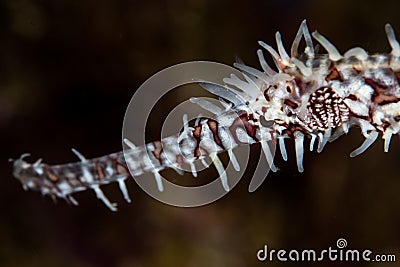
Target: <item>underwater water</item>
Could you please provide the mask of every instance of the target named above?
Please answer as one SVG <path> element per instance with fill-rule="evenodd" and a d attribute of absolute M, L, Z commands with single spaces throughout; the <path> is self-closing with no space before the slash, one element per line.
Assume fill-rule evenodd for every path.
<path fill-rule="evenodd" d="M 163 68 L 185 61 L 208 60 L 232 65 L 237 55 L 248 65 L 259 67 L 256 51 L 259 39 L 275 47 L 275 32 L 280 30 L 285 46 L 289 48 L 302 20 L 306 18 L 310 31 L 319 30 L 342 52 L 354 46 L 362 47 L 371 53 L 385 53 L 390 51 L 383 26 L 389 21 L 399 36 L 398 2 L 354 1 L 256 1 L 249 3 L 238 1 L 110 1 L 26 1 L 4 0 L 0 5 L 0 175 L 2 183 L 0 197 L 0 266 L 117 266 L 262 266 L 268 263 L 257 261 L 256 253 L 266 244 L 275 249 L 298 249 L 313 248 L 319 250 L 335 245 L 338 238 L 345 238 L 351 248 L 370 249 L 377 253 L 395 254 L 400 258 L 400 193 L 398 162 L 400 151 L 398 138 L 393 138 L 389 153 L 383 153 L 382 142 L 378 140 L 366 153 L 351 159 L 348 154 L 362 143 L 359 129 L 352 129 L 349 135 L 327 145 L 322 154 L 306 151 L 304 158 L 304 173 L 298 173 L 294 155 L 294 141 L 286 142 L 290 161 L 284 162 L 278 152 L 274 160 L 280 171 L 270 174 L 257 192 L 248 193 L 247 189 L 254 166 L 250 165 L 241 181 L 227 196 L 211 204 L 196 208 L 177 208 L 160 203 L 147 195 L 130 179 L 127 184 L 133 203 L 125 204 L 116 183 L 102 187 L 109 198 L 118 202 L 119 212 L 111 213 L 90 191 L 74 194 L 80 204 L 77 208 L 60 201 L 56 203 L 36 192 L 25 192 L 12 174 L 12 165 L 7 161 L 29 151 L 32 161 L 41 157 L 46 163 L 59 164 L 78 160 L 69 150 L 74 147 L 89 158 L 100 156 L 121 150 L 121 131 L 125 110 L 134 91 L 149 77 Z M 149 122 L 148 138 L 153 141 L 158 137 L 161 118 L 179 100 L 205 94 L 199 89 L 170 94 L 156 109 Z M 254 162 L 261 148 L 257 145 L 251 148 Z M 289 264 L 275 260 L 267 266 L 285 266 Z M 206 180 L 216 172 L 210 171 L 197 178 Z M 375 262 L 363 262 L 358 266 L 381 266 Z M 336 262 L 324 262 L 324 266 L 336 266 Z M 352 266 L 350 262 L 341 262 L 339 266 Z M 178 179 L 193 179 L 189 175 Z M 384 266 L 396 266 L 394 262 Z"/>

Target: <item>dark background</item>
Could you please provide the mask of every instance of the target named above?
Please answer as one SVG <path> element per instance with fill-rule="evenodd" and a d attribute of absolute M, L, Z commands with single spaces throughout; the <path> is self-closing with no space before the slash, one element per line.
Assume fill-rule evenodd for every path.
<path fill-rule="evenodd" d="M 305 155 L 305 173 L 299 174 L 295 165 L 294 142 L 288 142 L 289 162 L 283 162 L 279 154 L 275 160 L 281 171 L 268 177 L 260 189 L 251 194 L 247 192 L 249 178 L 244 177 L 233 191 L 222 199 L 210 205 L 189 209 L 172 207 L 158 202 L 147 195 L 130 179 L 127 183 L 134 203 L 129 205 L 124 202 L 115 184 L 103 186 L 107 196 L 119 203 L 119 213 L 112 213 L 90 192 L 82 192 L 73 196 L 81 203 L 79 207 L 70 206 L 62 201 L 54 204 L 52 200 L 35 192 L 24 192 L 12 175 L 12 167 L 8 160 L 26 152 L 32 153 L 32 161 L 40 157 L 53 165 L 77 160 L 69 149 L 74 146 L 89 158 L 104 155 L 121 149 L 121 130 L 124 113 L 134 90 L 151 75 L 168 66 L 185 61 L 206 60 L 232 64 L 236 55 L 252 66 L 258 66 L 256 53 L 258 39 L 275 46 L 274 35 L 278 29 L 282 34 L 284 43 L 288 49 L 300 23 L 306 17 L 311 31 L 317 30 L 328 37 L 342 53 L 355 46 L 361 46 L 371 53 L 390 51 L 384 31 L 385 23 L 390 22 L 400 35 L 399 5 L 397 1 L 240 1 L 81 1 L 67 0 L 49 1 L 3 0 L 0 4 L 0 191 L 0 266 L 75 266 L 79 267 L 98 266 L 285 266 L 290 264 L 257 262 L 256 253 L 265 243 L 276 249 L 308 248 L 323 249 L 334 245 L 339 237 L 346 238 L 351 248 L 371 249 L 376 253 L 395 253 L 400 261 L 400 219 L 399 140 L 394 135 L 389 153 L 383 154 L 383 143 L 379 140 L 367 152 L 351 160 L 348 154 L 362 142 L 359 129 L 352 129 L 351 134 L 327 146 L 321 154 L 307 151 Z M 349 264 L 324 262 L 323 266 L 354 266 Z M 396 266 L 398 265 L 370 263 L 359 266 Z M 304 266 L 299 262 L 289 266 Z M 189 95 L 198 95 L 194 90 Z"/>

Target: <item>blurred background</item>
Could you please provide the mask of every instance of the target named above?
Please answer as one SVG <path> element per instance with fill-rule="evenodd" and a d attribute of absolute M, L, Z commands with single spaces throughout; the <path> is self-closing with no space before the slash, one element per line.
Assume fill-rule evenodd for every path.
<path fill-rule="evenodd" d="M 180 62 L 199 60 L 217 61 L 231 65 L 237 55 L 249 65 L 258 67 L 256 51 L 258 39 L 275 46 L 275 31 L 281 31 L 285 46 L 289 48 L 301 21 L 306 18 L 311 32 L 317 29 L 343 52 L 355 46 L 361 46 L 371 53 L 390 52 L 384 30 L 385 23 L 390 22 L 400 37 L 399 1 L 317 1 L 313 0 L 235 1 L 205 1 L 199 0 L 177 1 L 81 1 L 63 0 L 51 1 L 3 0 L 0 4 L 0 191 L 0 266 L 75 266 L 79 267 L 106 266 L 126 267 L 131 266 L 287 266 L 278 262 L 260 263 L 255 254 L 266 244 L 273 249 L 335 248 L 337 238 L 346 238 L 350 248 L 370 249 L 377 253 L 395 253 L 400 261 L 400 192 L 399 166 L 400 146 L 398 138 L 393 138 L 390 152 L 384 155 L 382 141 L 377 141 L 367 152 L 351 160 L 348 154 L 362 143 L 360 129 L 353 129 L 350 134 L 327 146 L 321 154 L 305 152 L 305 173 L 299 174 L 295 165 L 294 142 L 287 142 L 289 161 L 284 163 L 279 154 L 274 158 L 280 172 L 269 174 L 263 185 L 254 193 L 247 193 L 252 167 L 247 170 L 247 174 L 227 196 L 212 204 L 197 208 L 177 208 L 160 203 L 148 196 L 130 179 L 127 183 L 134 204 L 125 204 L 116 184 L 103 187 L 110 199 L 119 203 L 119 211 L 113 214 L 96 198 L 94 192 L 83 192 L 73 195 L 80 203 L 79 207 L 70 206 L 62 201 L 56 203 L 36 192 L 24 192 L 19 182 L 12 175 L 12 167 L 8 160 L 27 152 L 32 153 L 31 161 L 41 157 L 48 163 L 55 164 L 77 161 L 70 149 L 74 147 L 89 158 L 121 150 L 121 130 L 125 110 L 136 88 L 157 71 Z M 399 266 L 371 262 L 358 264 L 340 263 L 340 266 Z M 181 98 L 205 94 L 200 91 L 185 92 Z M 168 113 L 167 107 L 160 106 L 158 113 Z M 147 135 L 157 137 L 157 126 Z M 253 155 L 257 160 L 258 146 L 253 146 Z M 323 266 L 334 266 L 338 264 L 325 261 Z M 310 266 L 309 262 L 290 266 Z M 161 121 L 155 116 L 154 125 Z"/>

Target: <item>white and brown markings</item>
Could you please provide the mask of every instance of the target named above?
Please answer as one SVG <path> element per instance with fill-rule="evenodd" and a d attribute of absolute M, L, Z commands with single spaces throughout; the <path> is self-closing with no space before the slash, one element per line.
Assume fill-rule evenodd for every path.
<path fill-rule="evenodd" d="M 88 160 L 75 151 L 81 162 L 52 166 L 44 164 L 39 161 L 33 164 L 23 161 L 25 155 L 14 161 L 14 176 L 21 181 L 24 188 L 41 191 L 43 194 L 66 199 L 74 204 L 77 202 L 69 195 L 79 191 L 92 189 L 96 194 L 111 210 L 116 211 L 115 205 L 109 202 L 100 189 L 99 185 L 118 182 L 125 199 L 130 202 L 124 183 L 131 173 L 136 176 L 147 172 L 155 175 L 156 180 L 160 181 L 159 171 L 166 168 L 176 168 L 184 163 L 190 164 L 192 175 L 197 176 L 194 160 L 201 159 L 212 153 L 214 157 L 213 162 L 219 173 L 225 189 L 229 190 L 227 179 L 222 173 L 223 165 L 215 154 L 227 150 L 230 158 L 234 158 L 232 150 L 236 145 L 244 145 L 260 142 L 271 170 L 276 171 L 267 142 L 278 140 L 283 159 L 288 159 L 284 139 L 290 138 L 295 140 L 296 159 L 299 173 L 303 171 L 304 139 L 310 138 L 310 150 L 314 150 L 314 142 L 318 146 L 317 151 L 321 153 L 326 143 L 348 133 L 349 127 L 358 126 L 366 140 L 349 155 L 353 157 L 359 155 L 368 149 L 380 135 L 384 141 L 384 151 L 388 152 L 392 135 L 400 134 L 400 45 L 390 24 L 385 26 L 388 41 L 392 50 L 387 54 L 369 54 L 361 48 L 357 47 L 350 49 L 342 55 L 326 38 L 317 32 L 310 33 L 304 19 L 295 37 L 289 54 L 285 49 L 280 33 L 276 34 L 277 51 L 265 42 L 259 42 L 263 49 L 257 51 L 261 70 L 238 63 L 233 65 L 243 73 L 242 78 L 232 75 L 224 79 L 222 85 L 203 82 L 198 82 L 202 87 L 222 99 L 219 107 L 206 101 L 194 100 L 197 104 L 216 115 L 214 119 L 199 120 L 194 127 L 184 126 L 185 130 L 180 134 L 138 147 L 132 144 L 128 153 L 119 152 L 94 159 Z M 318 54 L 313 42 L 313 38 L 326 50 L 327 54 Z M 264 57 L 264 49 L 271 55 L 276 66 L 272 68 Z M 306 44 L 303 52 L 298 51 L 302 42 Z M 209 150 L 215 142 L 217 152 Z M 187 116 L 182 119 L 187 123 Z M 167 162 L 167 157 L 173 160 Z M 238 115 L 233 119 L 232 114 Z"/>
<path fill-rule="evenodd" d="M 310 95 L 309 100 L 307 104 L 307 112 L 305 121 L 310 128 L 314 130 L 318 130 L 322 131 L 326 130 L 330 128 L 335 128 L 341 125 L 349 120 L 349 111 L 348 107 L 344 104 L 343 99 L 337 94 L 333 91 L 331 87 L 323 87 L 318 89 Z"/>

